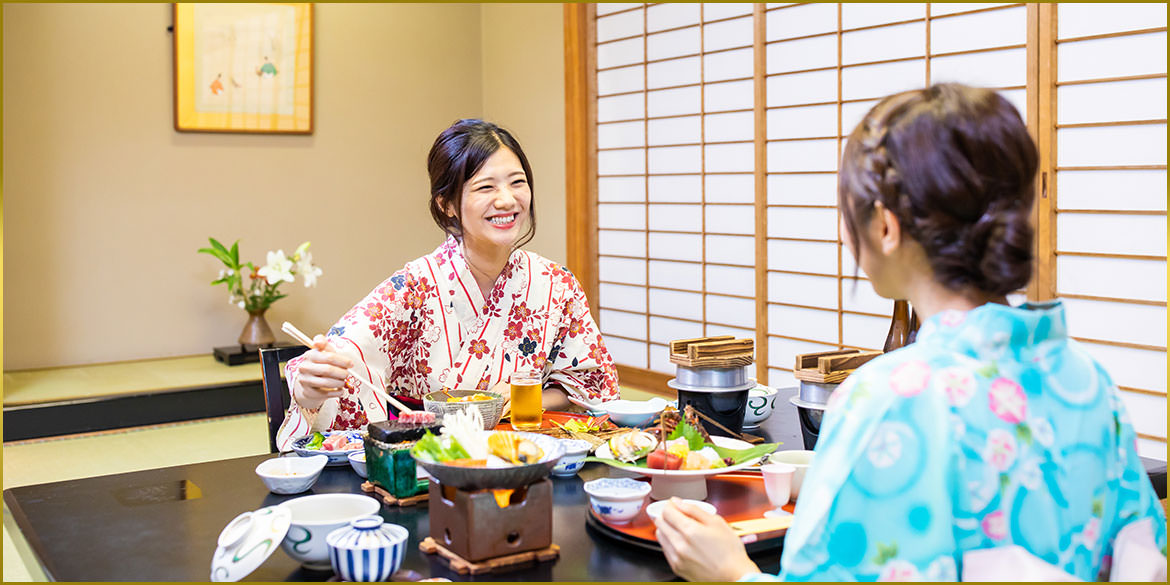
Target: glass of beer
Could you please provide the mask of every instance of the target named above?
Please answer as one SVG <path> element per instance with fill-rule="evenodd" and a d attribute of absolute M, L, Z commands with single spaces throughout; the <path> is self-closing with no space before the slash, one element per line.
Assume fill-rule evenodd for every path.
<path fill-rule="evenodd" d="M 510 379 L 511 423 L 514 429 L 522 431 L 540 429 L 542 422 L 542 394 L 541 373 L 536 371 L 522 371 L 514 372 Z"/>

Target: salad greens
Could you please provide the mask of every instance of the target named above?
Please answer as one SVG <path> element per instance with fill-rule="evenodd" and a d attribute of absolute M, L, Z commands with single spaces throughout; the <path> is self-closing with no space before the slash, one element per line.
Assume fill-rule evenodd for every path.
<path fill-rule="evenodd" d="M 448 443 L 445 447 L 442 441 L 428 430 L 411 450 L 412 454 L 416 455 L 437 463 L 460 459 L 467 459 L 471 457 L 454 437 L 449 438 Z"/>
<path fill-rule="evenodd" d="M 305 446 L 306 449 L 319 449 L 322 445 L 325 439 L 325 437 L 322 433 L 318 432 L 314 432 L 311 439 Z"/>

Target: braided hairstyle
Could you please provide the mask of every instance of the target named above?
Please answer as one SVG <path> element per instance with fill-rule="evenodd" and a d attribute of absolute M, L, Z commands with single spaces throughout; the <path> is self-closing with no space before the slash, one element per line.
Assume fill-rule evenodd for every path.
<path fill-rule="evenodd" d="M 1005 98 L 990 90 L 948 83 L 888 96 L 872 108 L 849 136 L 843 155 L 839 184 L 839 206 L 859 259 L 861 248 L 857 227 L 870 219 L 878 201 L 895 214 L 904 233 L 922 245 L 937 282 L 956 292 L 972 288 L 993 295 L 1004 295 L 1025 286 L 1031 278 L 1033 231 L 1029 221 L 1038 161 L 1037 150 L 1018 112 Z"/>
<path fill-rule="evenodd" d="M 525 173 L 533 197 L 529 205 L 528 229 L 520 237 L 513 247 L 520 248 L 535 236 L 535 193 L 532 169 L 519 143 L 509 131 L 490 122 L 478 119 L 460 119 L 443 131 L 436 139 L 428 155 L 427 164 L 431 187 L 429 209 L 434 221 L 444 232 L 461 240 L 463 233 L 460 213 L 463 187 L 480 169 L 486 161 L 502 147 L 509 149 L 517 156 Z M 453 214 L 449 215 L 447 209 L 453 209 Z"/>

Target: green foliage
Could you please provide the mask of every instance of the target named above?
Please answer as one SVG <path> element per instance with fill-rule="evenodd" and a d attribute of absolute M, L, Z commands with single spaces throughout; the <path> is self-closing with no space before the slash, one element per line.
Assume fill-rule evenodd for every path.
<path fill-rule="evenodd" d="M 1022 443 L 1030 446 L 1033 442 L 1033 436 L 1030 428 L 1027 424 L 1019 423 L 1016 427 L 1016 434 Z"/>
<path fill-rule="evenodd" d="M 898 547 L 896 541 L 889 544 L 876 543 L 877 554 L 875 555 L 874 564 L 881 567 L 891 560 L 896 559 L 898 552 Z"/>
<path fill-rule="evenodd" d="M 211 285 L 225 284 L 228 288 L 231 302 L 250 312 L 266 310 L 272 303 L 288 295 L 279 292 L 280 281 L 270 284 L 265 277 L 259 275 L 257 267 L 251 262 L 241 263 L 239 259 L 239 239 L 232 243 L 230 249 L 214 238 L 208 237 L 210 247 L 201 248 L 196 252 L 207 254 L 219 260 L 225 267 L 218 278 L 210 282 Z M 293 261 L 298 261 L 309 246 L 309 242 L 303 242 L 293 257 Z M 294 273 L 298 268 L 294 267 Z"/>

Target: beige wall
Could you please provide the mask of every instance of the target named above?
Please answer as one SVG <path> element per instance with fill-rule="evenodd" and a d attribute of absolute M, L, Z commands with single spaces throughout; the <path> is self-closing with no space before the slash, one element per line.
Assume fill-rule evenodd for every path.
<path fill-rule="evenodd" d="M 432 250 L 442 239 L 426 211 L 425 155 L 436 134 L 456 118 L 485 115 L 518 132 L 537 174 L 541 232 L 531 248 L 560 261 L 564 259 L 564 203 L 563 88 L 560 7 L 457 4 L 320 4 L 315 9 L 315 133 L 310 136 L 179 134 L 172 129 L 171 7 L 164 4 L 4 4 L 4 366 L 6 370 L 206 353 L 212 346 L 233 344 L 246 315 L 228 304 L 226 289 L 207 285 L 220 269 L 214 258 L 194 253 L 211 235 L 225 241 L 241 238 L 241 256 L 262 263 L 267 249 L 290 250 L 307 238 L 324 273 L 317 288 L 287 287 L 289 294 L 269 311 L 270 325 L 290 320 L 306 331 L 320 331 L 404 262 Z M 526 65 L 525 77 L 513 85 L 500 80 L 513 58 Z M 524 22 L 525 35 L 517 35 L 514 22 Z"/>

